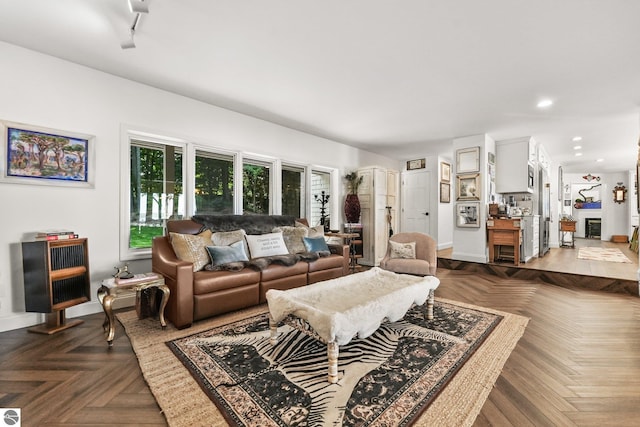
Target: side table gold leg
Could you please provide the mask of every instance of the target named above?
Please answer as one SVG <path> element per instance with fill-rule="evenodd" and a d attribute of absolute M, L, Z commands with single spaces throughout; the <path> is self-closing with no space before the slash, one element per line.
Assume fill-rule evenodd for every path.
<path fill-rule="evenodd" d="M 339 346 L 333 341 L 327 344 L 328 368 L 328 383 L 334 384 L 338 382 L 338 368 Z"/>
<path fill-rule="evenodd" d="M 115 333 L 115 323 L 114 316 L 112 311 L 112 307 L 115 297 L 109 294 L 104 296 L 102 303 L 103 309 L 108 320 L 108 326 L 107 341 L 109 346 L 112 346 Z"/>
<path fill-rule="evenodd" d="M 104 310 L 104 298 L 108 293 L 108 288 L 104 286 L 101 286 L 97 291 L 97 296 L 98 300 L 103 308 L 103 312 Z M 105 310 L 105 317 L 103 323 L 103 332 L 107 333 L 108 321 L 108 316 Z"/>
<path fill-rule="evenodd" d="M 427 304 L 427 320 L 432 320 L 434 317 L 433 309 L 435 300 L 434 295 L 434 291 L 432 288 L 429 292 L 429 294 Z"/>
<path fill-rule="evenodd" d="M 163 329 L 166 328 L 166 323 L 164 315 L 165 308 L 168 302 L 170 295 L 170 291 L 167 285 L 160 285 L 162 286 L 158 286 L 158 287 L 162 292 L 163 293 L 159 310 L 159 318 L 161 325 Z"/>

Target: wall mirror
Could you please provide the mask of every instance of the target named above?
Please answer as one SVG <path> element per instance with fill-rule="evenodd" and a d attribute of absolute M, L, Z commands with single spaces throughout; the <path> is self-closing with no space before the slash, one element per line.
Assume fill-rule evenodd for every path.
<path fill-rule="evenodd" d="M 627 192 L 626 188 L 623 184 L 622 182 L 618 182 L 616 187 L 614 187 L 613 194 L 613 196 L 614 202 L 619 203 L 624 203 L 626 199 L 626 192 Z"/>
<path fill-rule="evenodd" d="M 480 147 L 468 147 L 470 148 L 461 149 L 457 150 L 456 155 L 456 173 L 460 173 L 479 172 L 480 168 Z"/>

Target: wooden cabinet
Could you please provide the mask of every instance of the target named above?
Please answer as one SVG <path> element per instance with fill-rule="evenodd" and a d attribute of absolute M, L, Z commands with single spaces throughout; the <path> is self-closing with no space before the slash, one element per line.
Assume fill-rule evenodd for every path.
<path fill-rule="evenodd" d="M 534 191 L 535 173 L 535 142 L 530 138 L 522 138 L 522 139 L 499 141 L 496 142 L 496 193 L 531 193 Z"/>
<path fill-rule="evenodd" d="M 389 211 L 393 220 L 397 211 L 398 172 L 380 167 L 367 167 L 358 170 L 358 176 L 363 176 L 363 181 L 359 188 L 358 195 L 361 208 L 361 221 L 363 228 L 363 256 L 359 263 L 370 266 L 378 266 L 386 252 L 389 235 Z M 393 231 L 398 231 L 396 226 Z"/>
<path fill-rule="evenodd" d="M 47 322 L 29 330 L 33 332 L 51 334 L 76 325 L 83 322 L 78 320 L 67 323 L 64 309 L 90 300 L 90 285 L 87 238 L 55 241 L 35 241 L 22 243 L 22 251 L 25 293 L 25 307 L 27 312 L 34 312 L 47 313 Z"/>
<path fill-rule="evenodd" d="M 520 263 L 520 246 L 522 242 L 522 224 L 520 219 L 491 219 L 487 221 L 489 256 L 489 262 L 493 262 L 498 259 L 507 259 L 512 260 L 516 266 Z"/>

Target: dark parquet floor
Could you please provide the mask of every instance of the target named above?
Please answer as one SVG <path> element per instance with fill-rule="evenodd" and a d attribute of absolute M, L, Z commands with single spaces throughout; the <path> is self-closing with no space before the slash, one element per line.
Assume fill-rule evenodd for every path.
<path fill-rule="evenodd" d="M 640 424 L 640 299 L 635 296 L 555 286 L 536 281 L 502 278 L 487 274 L 438 269 L 441 284 L 436 296 L 506 311 L 529 317 L 530 321 L 524 335 L 511 355 L 476 421 L 474 426 L 635 426 Z M 23 426 L 163 426 L 166 422 L 142 376 L 128 339 L 119 323 L 113 348 L 108 349 L 101 330 L 102 314 L 84 316 L 85 323 L 52 336 L 34 334 L 19 330 L 0 333 L 0 408 L 17 407 L 22 408 Z"/>

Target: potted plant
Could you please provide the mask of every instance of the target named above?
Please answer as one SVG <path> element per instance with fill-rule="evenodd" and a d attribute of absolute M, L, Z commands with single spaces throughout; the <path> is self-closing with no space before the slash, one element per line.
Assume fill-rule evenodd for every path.
<path fill-rule="evenodd" d="M 355 171 L 348 174 L 344 177 L 347 182 L 348 192 L 345 201 L 344 209 L 345 217 L 348 223 L 355 223 L 359 222 L 361 210 L 359 200 L 357 193 L 359 187 L 363 181 L 363 176 L 359 176 Z"/>

